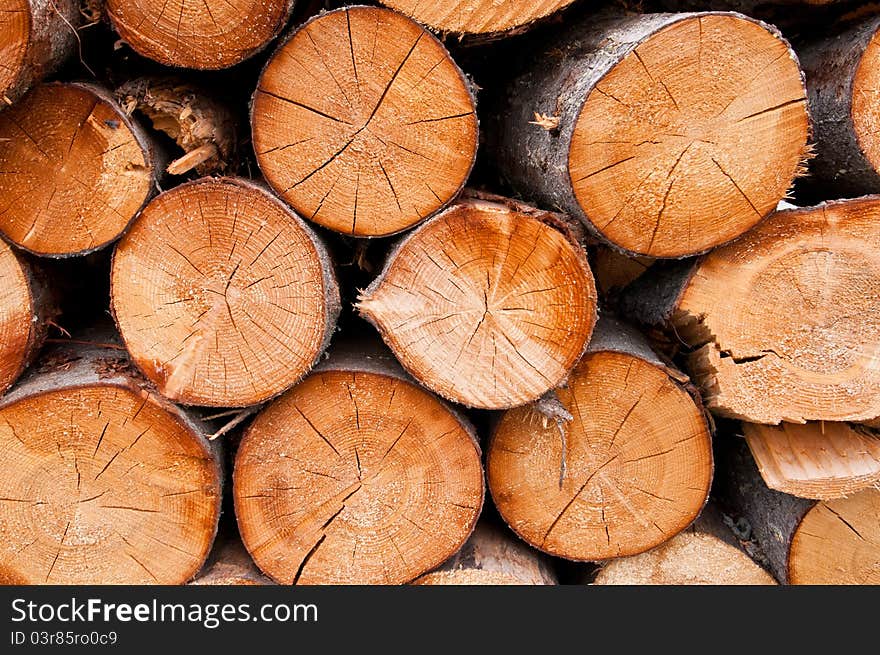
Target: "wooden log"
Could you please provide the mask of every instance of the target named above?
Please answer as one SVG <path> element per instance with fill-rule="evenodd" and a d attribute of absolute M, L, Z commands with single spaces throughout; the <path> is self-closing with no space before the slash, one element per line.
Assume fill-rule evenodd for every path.
<path fill-rule="evenodd" d="M 190 584 L 200 586 L 257 586 L 274 584 L 271 580 L 262 574 L 256 566 L 238 536 L 233 537 L 219 537 L 206 564 L 200 573 Z"/>
<path fill-rule="evenodd" d="M 59 257 L 85 254 L 104 247 L 118 238 L 151 195 L 163 168 L 161 154 L 146 131 L 127 117 L 108 91 L 96 85 L 81 83 L 49 83 L 36 87 L 16 105 L 0 113 L 0 231 L 17 246 L 39 255 Z"/>
<path fill-rule="evenodd" d="M 516 406 L 535 399 L 562 383 L 586 347 L 596 318 L 596 291 L 584 252 L 555 215 L 499 198 L 490 200 L 472 198 L 461 200 L 405 237 L 390 253 L 383 271 L 361 295 L 357 306 L 360 314 L 376 326 L 405 368 L 428 388 L 453 401 L 472 407 L 499 409 Z"/>
<path fill-rule="evenodd" d="M 220 510 L 222 475 L 218 449 L 204 438 L 199 421 L 152 392 L 133 370 L 122 349 L 79 344 L 51 349 L 0 402 L 0 483 L 0 580 L 6 584 L 178 584 L 190 580 L 204 563 L 216 533 Z"/>
<path fill-rule="evenodd" d="M 573 0 L 539 0 L 535 2 L 520 2 L 514 0 L 438 0 L 428 3 L 417 0 L 381 0 L 382 4 L 406 15 L 440 33 L 471 37 L 478 37 L 480 41 L 522 33 L 535 23 L 572 4 Z"/>
<path fill-rule="evenodd" d="M 115 250 L 111 274 L 111 303 L 117 325 L 134 362 L 167 398 L 185 404 L 234 407 L 257 404 L 279 394 L 300 379 L 312 366 L 328 344 L 340 309 L 338 288 L 327 252 L 315 233 L 285 205 L 261 186 L 240 178 L 204 178 L 166 191 L 150 202 Z"/>
<path fill-rule="evenodd" d="M 799 49 L 808 85 L 810 105 L 814 120 L 816 156 L 810 163 L 810 171 L 813 178 L 827 189 L 841 195 L 851 196 L 880 192 L 880 136 L 880 96 L 877 91 L 880 86 L 880 17 L 873 16 L 852 26 L 839 34 L 821 39 Z"/>
<path fill-rule="evenodd" d="M 197 3 L 187 6 L 186 0 L 106 0 L 107 16 L 122 40 L 138 53 L 167 66 L 200 69 L 224 69 L 239 63 L 259 52 L 280 33 L 290 16 L 296 0 L 244 0 L 234 3 Z"/>
<path fill-rule="evenodd" d="M 259 166 L 269 184 L 302 215 L 330 229 L 356 236 L 385 236 L 405 230 L 444 207 L 459 193 L 468 177 L 476 157 L 478 126 L 473 93 L 468 81 L 439 41 L 406 16 L 377 7 L 353 7 L 320 14 L 295 31 L 270 59 L 259 80 L 251 108 L 253 141 Z"/>
<path fill-rule="evenodd" d="M 174 140 L 184 153 L 169 164 L 167 170 L 170 174 L 181 175 L 193 170 L 202 175 L 224 173 L 230 170 L 237 144 L 235 118 L 230 109 L 201 89 L 172 78 L 153 78 L 131 79 L 114 92 L 129 116 L 136 110 L 149 118 L 154 129 L 161 131 Z"/>
<path fill-rule="evenodd" d="M 647 257 L 633 257 L 627 256 L 609 247 L 600 244 L 593 246 L 590 250 L 590 266 L 595 278 L 597 289 L 603 297 L 613 297 L 646 272 L 653 264 L 655 260 Z"/>
<path fill-rule="evenodd" d="M 880 490 L 873 488 L 861 491 L 847 498 L 819 501 L 800 498 L 772 490 L 763 481 L 744 441 L 738 440 L 726 448 L 718 470 L 725 473 L 719 476 L 719 491 L 729 513 L 744 519 L 778 580 L 792 584 L 878 584 L 880 580 L 880 526 L 876 517 L 880 514 Z"/>
<path fill-rule="evenodd" d="M 732 534 L 720 517 L 716 508 L 710 505 L 704 511 L 696 522 L 686 530 L 653 549 L 641 554 L 609 561 L 599 570 L 593 584 L 601 585 L 776 585 L 775 579 L 736 545 Z"/>
<path fill-rule="evenodd" d="M 573 371 L 566 386 L 557 391 L 559 401 L 573 418 L 569 423 L 546 420 L 536 405 L 507 410 L 494 432 L 487 454 L 488 484 L 496 505 L 508 525 L 529 544 L 549 554 L 573 560 L 594 561 L 642 553 L 676 535 L 695 519 L 706 502 L 712 477 L 712 457 L 710 431 L 700 407 L 684 386 L 685 376 L 662 363 L 639 334 L 618 321 L 602 316 L 587 353 Z"/>
<path fill-rule="evenodd" d="M 879 241 L 875 227 L 880 198 L 868 197 L 776 212 L 771 218 L 736 242 L 716 250 L 700 260 L 656 268 L 629 287 L 619 302 L 625 312 L 647 324 L 671 326 L 677 338 L 695 349 L 687 361 L 692 379 L 701 387 L 707 407 L 719 415 L 757 423 L 802 422 L 809 420 L 859 421 L 880 417 L 880 372 L 874 364 L 880 348 L 876 326 L 880 324 L 880 299 L 873 290 L 880 281 L 880 261 L 875 253 Z"/>
<path fill-rule="evenodd" d="M 4 393 L 21 375 L 42 347 L 48 332 L 49 323 L 58 313 L 57 303 L 41 272 L 22 257 L 18 255 L 4 242 L 0 241 L 0 396 Z"/>
<path fill-rule="evenodd" d="M 800 497 L 823 500 L 847 497 L 865 488 L 880 487 L 880 439 L 874 430 L 844 423 L 812 422 L 803 425 L 784 423 L 778 426 L 743 423 L 743 432 L 764 481 L 772 489 Z"/>
<path fill-rule="evenodd" d="M 487 145 L 502 176 L 519 192 L 548 208 L 558 208 L 579 218 L 595 236 L 630 254 L 672 258 L 700 253 L 739 236 L 764 218 L 787 192 L 804 159 L 809 126 L 804 85 L 795 53 L 775 29 L 742 15 L 697 13 L 592 17 L 555 36 L 547 51 L 534 57 L 507 86 L 487 130 Z"/>
<path fill-rule="evenodd" d="M 0 41 L 3 45 L 4 60 L 0 70 L 0 103 L 11 104 L 18 100 L 30 87 L 53 73 L 74 52 L 77 41 L 76 29 L 81 23 L 78 0 L 6 0 L 3 10 L 0 14 Z"/>
<path fill-rule="evenodd" d="M 556 577 L 548 563 L 541 555 L 528 547 L 508 532 L 483 521 L 478 525 L 469 539 L 456 554 L 437 569 L 418 578 L 412 584 L 421 585 L 558 585 Z"/>
<path fill-rule="evenodd" d="M 483 474 L 480 451 L 472 429 L 464 419 L 408 378 L 389 354 L 371 354 L 361 343 L 345 348 L 336 346 L 311 375 L 260 413 L 245 434 L 235 460 L 234 491 L 236 515 L 244 544 L 262 571 L 281 584 L 401 584 L 435 568 L 459 550 L 473 530 L 483 502 Z"/>

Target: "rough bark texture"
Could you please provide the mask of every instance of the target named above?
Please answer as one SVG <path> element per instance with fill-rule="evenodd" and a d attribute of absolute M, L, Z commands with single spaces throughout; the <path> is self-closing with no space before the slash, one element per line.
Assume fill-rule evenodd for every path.
<path fill-rule="evenodd" d="M 222 495 L 222 473 L 220 443 L 207 441 L 202 421 L 157 395 L 149 383 L 138 375 L 121 348 L 105 333 L 89 333 L 85 340 L 51 347 L 0 402 L 3 466 L 9 472 L 3 487 L 4 508 L 3 551 L 0 555 L 0 576 L 5 582 L 98 584 L 141 583 L 178 584 L 190 580 L 204 563 L 216 534 Z M 14 511 L 33 515 L 12 520 Z M 62 517 L 70 511 L 66 526 Z M 120 461 L 130 467 L 121 470 Z"/>
<path fill-rule="evenodd" d="M 418 578 L 413 584 L 422 585 L 554 585 L 558 582 L 547 560 L 524 544 L 508 531 L 482 521 L 468 540 L 455 555 L 434 571 Z"/>
<path fill-rule="evenodd" d="M 880 160 L 880 144 L 874 143 L 877 119 L 870 120 L 867 114 L 880 118 L 880 102 L 875 88 L 858 88 L 857 73 L 862 62 L 867 68 L 863 74 L 880 69 L 880 61 L 875 52 L 880 46 L 876 42 L 871 45 L 880 26 L 880 17 L 871 17 L 839 34 L 814 42 L 799 49 L 799 54 L 806 76 L 816 144 L 815 157 L 810 163 L 810 172 L 817 181 L 838 194 L 849 196 L 880 192 L 880 175 L 877 170 Z M 869 121 L 872 125 L 862 130 L 860 121 Z M 857 117 L 858 111 L 866 115 Z M 872 76 L 876 82 L 877 73 Z"/>
<path fill-rule="evenodd" d="M 166 170 L 173 175 L 181 175 L 193 169 L 200 175 L 218 174 L 235 172 L 236 129 L 234 116 L 228 108 L 202 90 L 170 78 L 138 78 L 127 82 L 115 91 L 116 96 L 129 116 L 135 110 L 145 115 L 151 122 L 154 129 L 162 131 L 175 141 L 185 154 L 171 162 Z"/>
<path fill-rule="evenodd" d="M 8 57 L 0 74 L 0 101 L 6 104 L 14 103 L 34 84 L 48 77 L 69 57 L 75 52 L 77 42 L 76 29 L 82 21 L 78 0 L 13 0 L 0 17 L 0 33 L 4 40 L 4 53 Z"/>
<path fill-rule="evenodd" d="M 629 253 L 662 257 L 679 257 L 696 254 L 735 237 L 759 221 L 782 198 L 798 170 L 805 152 L 808 123 L 804 106 L 805 94 L 796 56 L 774 28 L 737 14 L 702 13 L 698 14 L 653 14 L 621 16 L 601 14 L 555 35 L 544 53 L 529 58 L 524 70 L 510 82 L 494 113 L 497 119 L 487 125 L 487 144 L 501 173 L 515 189 L 546 207 L 565 211 L 582 220 L 595 237 Z M 755 189 L 757 207 L 741 187 L 751 192 L 752 181 L 738 183 L 721 163 L 732 156 L 759 157 L 759 147 L 744 150 L 731 142 L 729 150 L 706 154 L 706 161 L 714 161 L 714 168 L 701 169 L 696 176 L 707 178 L 706 186 L 692 189 L 693 194 L 723 191 L 725 204 L 741 203 L 744 214 L 711 216 L 718 226 L 696 235 L 688 224 L 686 237 L 670 237 L 666 228 L 660 229 L 670 196 L 677 179 L 674 174 L 679 165 L 686 169 L 692 148 L 699 138 L 671 155 L 669 174 L 661 181 L 645 176 L 616 214 L 595 206 L 586 206 L 575 186 L 588 178 L 641 157 L 638 146 L 663 143 L 662 129 L 649 120 L 655 132 L 639 133 L 640 142 L 618 156 L 618 160 L 586 175 L 573 173 L 573 155 L 579 119 L 591 96 L 606 95 L 634 114 L 618 123 L 635 123 L 647 113 L 665 121 L 673 113 L 658 109 L 659 99 L 653 98 L 637 111 L 601 87 L 634 54 L 656 87 L 676 113 L 689 108 L 690 98 L 674 98 L 660 76 L 662 63 L 653 75 L 637 52 L 665 29 L 692 21 L 715 20 L 730 20 L 740 28 L 749 22 L 758 29 L 787 56 L 776 58 L 787 67 L 763 73 L 780 77 L 797 97 L 787 98 L 761 96 L 761 105 L 740 121 L 796 106 L 798 116 L 783 138 L 793 140 L 792 150 L 777 161 L 760 163 L 766 187 L 779 191 L 772 197 Z M 634 217 L 620 220 L 629 232 L 629 220 L 642 221 L 657 205 L 656 224 L 649 243 L 639 243 L 638 235 L 651 234 L 651 227 L 640 226 L 627 236 L 609 236 L 607 229 L 633 201 L 643 207 L 632 209 Z M 612 140 L 587 143 L 617 144 L 629 142 Z M 710 193 L 705 203 L 722 202 Z M 711 117 L 706 117 L 707 131 L 713 130 Z M 705 214 L 705 208 L 694 206 L 693 212 Z M 703 135 L 707 143 L 712 143 L 712 136 Z M 605 134 L 604 139 L 622 138 Z"/>

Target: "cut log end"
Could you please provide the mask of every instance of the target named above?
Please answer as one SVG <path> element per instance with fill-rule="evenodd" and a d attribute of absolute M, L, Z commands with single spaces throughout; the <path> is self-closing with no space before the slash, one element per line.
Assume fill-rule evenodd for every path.
<path fill-rule="evenodd" d="M 561 383 L 584 350 L 592 332 L 596 315 L 596 291 L 584 252 L 557 229 L 536 217 L 493 202 L 470 200 L 457 203 L 414 232 L 394 251 L 382 275 L 366 290 L 358 305 L 360 313 L 377 325 L 383 337 L 410 373 L 440 395 L 468 406 L 484 408 L 506 408 L 532 401 Z"/>
<path fill-rule="evenodd" d="M 457 551 L 472 531 L 482 506 L 483 479 L 478 446 L 459 419 L 431 395 L 396 377 L 373 373 L 330 370 L 315 373 L 265 409 L 250 427 L 236 456 L 234 486 L 236 514 L 244 542 L 260 569 L 280 583 L 325 584 L 398 584 L 408 582 L 439 565 Z"/>
<path fill-rule="evenodd" d="M 880 492 L 876 489 L 867 489 L 847 498 L 819 502 L 805 514 L 792 537 L 788 565 L 788 576 L 790 584 L 844 584 L 875 585 L 880 584 L 880 524 L 877 519 L 880 514 Z"/>
<path fill-rule="evenodd" d="M 679 335 L 698 348 L 690 357 L 691 376 L 704 389 L 704 397 L 710 409 L 728 417 L 759 423 L 800 422 L 807 420 L 862 421 L 880 416 L 880 373 L 875 364 L 878 347 L 874 336 L 880 328 L 880 303 L 875 290 L 880 287 L 880 260 L 877 256 L 876 216 L 880 206 L 879 198 L 869 197 L 806 208 L 781 211 L 744 238 L 705 257 L 678 300 L 673 322 Z"/>
<path fill-rule="evenodd" d="M 0 113 L 0 204 L 0 230 L 14 243 L 36 254 L 54 256 L 81 254 L 95 250 L 118 238 L 134 216 L 150 196 L 156 175 L 154 153 L 142 131 L 129 120 L 106 92 L 88 84 L 55 84 L 39 85 L 18 103 Z"/>
<path fill-rule="evenodd" d="M 0 482 L 0 500 L 4 513 L 0 554 L 0 577 L 27 584 L 180 584 L 192 578 L 205 560 L 214 537 L 219 510 L 220 470 L 205 441 L 198 439 L 173 416 L 149 396 L 129 389 L 105 384 L 88 384 L 31 395 L 0 409 L 0 447 L 5 473 Z"/>
<path fill-rule="evenodd" d="M 776 585 L 774 578 L 739 549 L 710 534 L 687 531 L 654 549 L 636 556 L 618 559 L 610 562 L 600 570 L 594 582 L 598 585 Z"/>
<path fill-rule="evenodd" d="M 706 501 L 712 476 L 712 457 L 709 431 L 701 411 L 692 398 L 660 366 L 625 352 L 601 351 L 588 353 L 575 368 L 566 387 L 556 392 L 574 419 L 565 425 L 545 424 L 529 406 L 510 410 L 503 417 L 491 441 L 488 454 L 488 480 L 494 501 L 505 520 L 525 541 L 550 554 L 575 560 L 601 560 L 640 553 L 660 544 L 687 527 L 696 518 Z"/>
<path fill-rule="evenodd" d="M 441 32 L 456 34 L 486 35 L 499 34 L 521 28 L 550 15 L 572 4 L 573 0 L 542 0 L 526 3 L 513 0 L 440 0 L 428 3 L 417 0 L 382 0 L 382 4 L 409 16 L 421 23 Z"/>
<path fill-rule="evenodd" d="M 261 77 L 253 100 L 251 117 L 256 158 L 267 180 L 298 212 L 325 227 L 355 236 L 383 236 L 402 231 L 442 208 L 460 191 L 475 161 L 478 128 L 474 100 L 466 80 L 445 49 L 434 37 L 403 15 L 376 7 L 356 7 L 322 14 L 299 28 L 271 59 Z"/>
<path fill-rule="evenodd" d="M 851 118 L 856 140 L 864 156 L 875 172 L 880 172 L 880 96 L 878 92 L 880 88 L 880 30 L 876 30 L 870 38 L 856 68 L 852 83 Z M 874 191 L 880 190 L 874 187 Z"/>
<path fill-rule="evenodd" d="M 33 350 L 36 327 L 33 320 L 35 311 L 34 302 L 31 292 L 29 273 L 25 266 L 5 242 L 0 242 L 0 394 L 6 391 L 23 371 Z"/>
<path fill-rule="evenodd" d="M 733 15 L 697 15 L 676 21 L 649 36 L 620 60 L 593 88 L 578 115 L 571 141 L 568 163 L 574 196 L 601 236 L 630 252 L 655 257 L 679 257 L 708 250 L 745 232 L 773 210 L 790 186 L 804 158 L 809 126 L 804 85 L 797 61 L 786 42 L 757 22 Z"/>
<path fill-rule="evenodd" d="M 0 99 L 6 96 L 10 89 L 18 83 L 25 62 L 31 34 L 31 18 L 30 3 L 26 0 L 9 0 L 0 14 L 0 43 L 4 44 L 4 58 L 3 65 L 0 69 Z"/>
<path fill-rule="evenodd" d="M 121 38 L 140 54 L 168 66 L 201 69 L 220 69 L 232 66 L 248 58 L 260 50 L 282 30 L 294 4 L 294 0 L 240 0 L 234 3 L 196 3 L 188 5 L 186 0 L 107 0 L 106 7 L 108 17 Z M 185 17 L 184 28 L 181 28 L 181 17 Z"/>
<path fill-rule="evenodd" d="M 187 404 L 218 406 L 243 406 L 259 403 L 283 391 L 306 373 L 326 346 L 339 310 L 338 290 L 326 254 L 315 236 L 288 208 L 262 188 L 238 178 L 205 179 L 183 185 L 157 196 L 144 210 L 115 252 L 111 274 L 113 311 L 121 333 L 135 362 L 166 397 Z"/>

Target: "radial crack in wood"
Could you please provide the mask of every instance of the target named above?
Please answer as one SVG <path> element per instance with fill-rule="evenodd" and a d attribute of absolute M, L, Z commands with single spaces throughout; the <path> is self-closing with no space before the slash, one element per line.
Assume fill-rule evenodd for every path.
<path fill-rule="evenodd" d="M 555 556 L 584 561 L 607 559 L 640 553 L 660 544 L 687 527 L 699 513 L 707 499 L 712 476 L 711 437 L 700 407 L 637 333 L 618 322 L 602 318 L 589 350 L 573 371 L 566 386 L 556 392 L 574 418 L 563 426 L 567 437 L 562 441 L 556 424 L 546 426 L 530 405 L 510 410 L 503 415 L 490 442 L 487 459 L 488 482 L 496 506 L 510 527 L 531 545 Z M 567 475 L 559 485 L 559 461 L 566 460 Z"/>
<path fill-rule="evenodd" d="M 516 189 L 549 207 L 559 207 L 580 218 L 595 235 L 632 254 L 673 258 L 699 253 L 737 237 L 763 219 L 785 195 L 804 160 L 809 126 L 804 85 L 795 53 L 775 29 L 739 14 L 656 14 L 595 18 L 556 37 L 545 55 L 535 57 L 508 86 L 488 140 L 501 172 Z M 559 128 L 550 131 L 531 123 L 536 112 L 558 118 Z"/>
<path fill-rule="evenodd" d="M 596 291 L 585 253 L 554 221 L 554 215 L 502 201 L 467 199 L 455 204 L 407 236 L 389 255 L 385 268 L 362 295 L 358 304 L 359 313 L 375 324 L 406 369 L 430 389 L 451 400 L 473 407 L 498 409 L 520 405 L 561 384 L 587 345 L 596 317 Z"/>
<path fill-rule="evenodd" d="M 261 412 L 246 433 L 235 460 L 234 493 L 237 519 L 244 543 L 262 571 L 282 584 L 398 584 L 408 582 L 442 563 L 460 548 L 473 530 L 483 501 L 483 477 L 479 448 L 466 422 L 399 372 L 390 356 L 370 357 L 355 349 L 347 354 L 333 353 L 316 371 Z"/>
<path fill-rule="evenodd" d="M 250 112 L 256 158 L 269 184 L 302 215 L 333 230 L 357 236 L 384 236 L 405 230 L 442 208 L 463 188 L 476 156 L 478 124 L 470 85 L 440 42 L 413 21 L 392 11 L 373 7 L 354 7 L 318 15 L 294 32 L 272 57 L 261 75 Z"/>
<path fill-rule="evenodd" d="M 121 334 L 134 361 L 165 396 L 185 404 L 233 407 L 258 404 L 290 387 L 309 370 L 329 342 L 340 309 L 338 289 L 327 253 L 315 234 L 293 212 L 261 186 L 238 178 L 207 178 L 177 187 L 158 196 L 144 210 L 115 251 L 111 274 L 112 308 Z"/>
<path fill-rule="evenodd" d="M 17 104 L 0 113 L 0 230 L 13 243 L 38 255 L 59 256 L 81 255 L 98 249 L 117 239 L 149 198 L 162 171 L 160 157 L 150 136 L 124 113 L 108 91 L 95 85 L 80 83 L 51 83 L 37 86 Z"/>

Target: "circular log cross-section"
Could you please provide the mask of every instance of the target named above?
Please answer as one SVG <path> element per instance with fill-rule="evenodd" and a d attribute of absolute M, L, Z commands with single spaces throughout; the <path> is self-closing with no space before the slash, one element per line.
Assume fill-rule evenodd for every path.
<path fill-rule="evenodd" d="M 187 0 L 107 0 L 106 4 L 108 17 L 121 38 L 140 54 L 168 66 L 199 69 L 220 69 L 232 66 L 248 58 L 266 46 L 283 28 L 293 8 L 294 0 L 205 0 L 187 5 Z"/>
<path fill-rule="evenodd" d="M 257 185 L 235 178 L 205 179 L 168 190 L 149 203 L 115 251 L 111 274 L 113 310 L 119 330 L 135 363 L 166 397 L 185 404 L 234 407 L 258 404 L 288 388 L 308 371 L 327 344 L 339 311 L 338 289 L 324 248 L 309 228 L 279 200 Z"/>
<path fill-rule="evenodd" d="M 30 267 L 4 242 L 0 241 L 0 394 L 4 393 L 23 372 L 33 356 L 42 344 L 45 333 L 45 320 L 49 302 L 45 297 Z"/>
<path fill-rule="evenodd" d="M 4 0 L 3 7 L 0 11 L 0 47 L 2 51 L 2 62 L 0 66 L 0 105 L 17 101 L 32 84 L 41 80 L 56 70 L 73 51 L 76 40 L 76 30 L 81 20 L 79 0 Z"/>
<path fill-rule="evenodd" d="M 788 577 L 790 584 L 843 584 L 876 585 L 880 583 L 880 491 L 872 487 L 847 498 L 819 502 L 804 515 L 793 535 L 789 552 Z"/>
<path fill-rule="evenodd" d="M 427 392 L 395 376 L 357 370 L 323 370 L 315 372 L 260 413 L 245 435 L 236 457 L 234 479 L 236 516 L 245 545 L 262 571 L 282 584 L 403 584 L 442 563 L 459 549 L 473 530 L 483 500 L 483 475 L 478 446 L 468 430 L 452 412 Z"/>
<path fill-rule="evenodd" d="M 600 570 L 594 582 L 597 585 L 776 585 L 774 578 L 741 550 L 711 534 L 686 531 L 650 551 L 630 557 L 613 560 Z"/>
<path fill-rule="evenodd" d="M 5 397 L 0 408 L 0 463 L 4 472 L 0 479 L 0 583 L 12 584 L 180 584 L 192 579 L 206 558 L 215 534 L 220 511 L 221 473 L 218 458 L 192 421 L 168 403 L 141 390 L 133 383 L 119 381 L 112 357 L 92 358 L 78 352 L 71 361 L 57 360 L 52 373 L 39 373 Z"/>
<path fill-rule="evenodd" d="M 578 216 L 595 235 L 632 254 L 673 258 L 701 253 L 740 235 L 761 221 L 786 194 L 804 159 L 809 126 L 804 85 L 795 55 L 786 42 L 768 26 L 736 14 L 649 14 L 593 22 L 556 41 L 546 57 L 534 57 L 534 64 L 507 89 L 506 105 L 499 112 L 500 130 L 495 139 L 496 156 L 503 175 L 525 195 Z"/>
<path fill-rule="evenodd" d="M 478 127 L 473 95 L 464 76 L 439 41 L 413 21 L 395 12 L 376 7 L 356 7 L 324 13 L 306 23 L 273 55 L 262 74 L 252 103 L 251 120 L 257 160 L 268 183 L 298 212 L 325 227 L 355 236 L 384 236 L 405 230 L 443 207 L 461 190 L 475 161 Z"/>
<path fill-rule="evenodd" d="M 557 390 L 558 398 L 573 418 L 568 424 L 545 420 L 532 405 L 513 409 L 504 414 L 490 442 L 487 460 L 488 483 L 497 508 L 510 527 L 528 543 L 552 555 L 574 560 L 593 561 L 637 554 L 658 545 L 687 527 L 697 516 L 707 500 L 712 476 L 711 436 L 700 408 L 663 366 L 642 346 L 627 353 L 623 340 L 611 350 L 590 350 L 575 368 L 566 387 Z"/>
<path fill-rule="evenodd" d="M 778 212 L 743 238 L 704 257 L 676 293 L 672 318 L 678 335 L 697 349 L 689 358 L 690 375 L 703 390 L 707 407 L 722 415 L 757 423 L 802 422 L 806 420 L 862 421 L 880 417 L 880 368 L 875 364 L 880 353 L 880 276 L 880 240 L 876 228 L 880 197 L 870 197 Z"/>
<path fill-rule="evenodd" d="M 427 3 L 419 0 L 381 0 L 382 4 L 411 17 L 419 22 L 444 33 L 475 35 L 494 35 L 521 29 L 570 5 L 575 0 L 541 0 L 526 2 L 519 0 L 436 0 Z"/>
<path fill-rule="evenodd" d="M 93 85 L 51 83 L 36 87 L 18 103 L 0 114 L 0 231 L 18 246 L 39 255 L 56 256 L 79 255 L 95 250 L 117 239 L 150 196 L 157 176 L 156 154 L 146 133 L 126 116 L 107 91 Z"/>
<path fill-rule="evenodd" d="M 542 213 L 497 202 L 466 200 L 457 203 L 412 232 L 391 254 L 383 272 L 363 294 L 358 306 L 360 313 L 375 324 L 406 369 L 428 388 L 449 399 L 467 406 L 492 409 L 507 408 L 531 401 L 560 384 L 583 353 L 596 320 L 596 291 L 584 251 L 551 223 L 542 220 Z"/>

